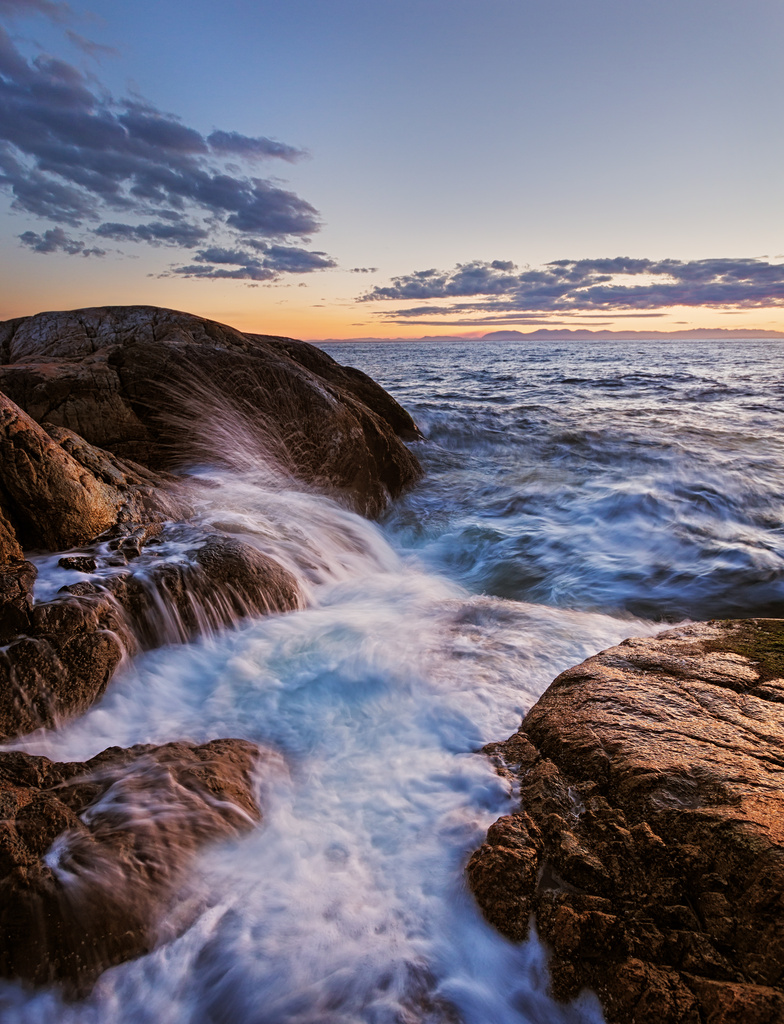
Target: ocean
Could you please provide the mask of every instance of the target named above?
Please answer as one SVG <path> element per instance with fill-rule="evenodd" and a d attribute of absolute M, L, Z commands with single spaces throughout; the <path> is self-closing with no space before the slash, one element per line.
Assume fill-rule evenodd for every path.
<path fill-rule="evenodd" d="M 603 1019 L 591 992 L 566 1007 L 548 997 L 547 953 L 535 937 L 516 947 L 485 925 L 466 887 L 464 865 L 491 822 L 514 806 L 514 795 L 479 750 L 487 741 L 505 739 L 558 672 L 631 635 L 650 635 L 680 620 L 784 614 L 784 390 L 781 374 L 782 341 L 707 342 L 410 342 L 324 345 L 338 361 L 365 369 L 411 412 L 428 439 L 414 446 L 427 475 L 374 524 L 317 494 L 297 489 L 271 465 L 238 456 L 236 468 L 192 467 L 200 523 L 219 525 L 285 562 L 301 582 L 308 604 L 302 611 L 247 620 L 230 630 L 144 653 L 124 666 L 101 701 L 80 719 L 9 745 L 60 760 L 84 760 L 110 745 L 239 736 L 273 748 L 282 755 L 257 782 L 264 820 L 252 834 L 205 850 L 196 861 L 164 939 L 154 953 L 105 972 L 85 1001 L 65 1003 L 57 993 L 0 983 L 0 1019 L 17 1024 L 109 1024 L 585 1024 Z M 39 598 L 52 586 L 51 559 L 40 559 Z"/>

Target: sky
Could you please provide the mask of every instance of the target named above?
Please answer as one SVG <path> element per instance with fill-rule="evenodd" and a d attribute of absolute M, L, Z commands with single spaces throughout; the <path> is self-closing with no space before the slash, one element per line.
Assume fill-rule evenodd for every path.
<path fill-rule="evenodd" d="M 784 4 L 779 0 L 389 0 L 136 0 L 130 5 L 111 0 L 0 0 L 0 318 L 93 305 L 145 303 L 185 310 L 247 330 L 307 338 L 475 336 L 498 330 L 566 329 L 679 331 L 695 328 L 784 331 Z"/>

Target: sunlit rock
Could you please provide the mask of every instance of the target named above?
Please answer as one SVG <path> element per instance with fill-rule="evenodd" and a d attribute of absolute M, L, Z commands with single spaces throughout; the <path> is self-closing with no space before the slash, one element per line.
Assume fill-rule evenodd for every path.
<path fill-rule="evenodd" d="M 630 639 L 561 674 L 527 715 L 517 735 L 485 749 L 520 786 L 521 810 L 497 821 L 467 867 L 471 887 L 488 920 L 515 942 L 525 937 L 532 914 L 539 933 L 552 949 L 551 969 L 555 994 L 567 999 L 586 986 L 598 992 L 609 1024 L 676 1024 L 703 1021 L 773 1024 L 784 1019 L 784 619 L 724 620 L 685 626 L 649 639 Z"/>

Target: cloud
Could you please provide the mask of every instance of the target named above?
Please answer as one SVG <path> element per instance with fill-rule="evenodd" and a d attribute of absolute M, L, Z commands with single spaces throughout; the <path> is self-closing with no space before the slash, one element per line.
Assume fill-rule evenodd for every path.
<path fill-rule="evenodd" d="M 67 30 L 66 35 L 72 44 L 86 55 L 94 59 L 99 60 L 101 56 L 119 56 L 119 50 L 114 47 L 108 46 L 94 42 L 71 30 Z"/>
<path fill-rule="evenodd" d="M 239 133 L 216 130 L 207 137 L 207 141 L 214 152 L 244 157 L 250 159 L 263 159 L 271 157 L 277 157 L 292 163 L 305 155 L 305 151 L 265 137 L 252 138 Z"/>
<path fill-rule="evenodd" d="M 85 248 L 82 241 L 68 237 L 62 228 L 57 227 L 46 231 L 41 235 L 31 231 L 27 231 L 19 235 L 21 242 L 36 252 L 43 253 L 49 253 L 61 251 L 71 255 L 94 256 L 103 257 L 107 252 L 99 247 Z"/>
<path fill-rule="evenodd" d="M 122 242 L 145 242 L 152 245 L 168 244 L 190 249 L 208 239 L 209 232 L 195 224 L 182 221 L 177 223 L 152 222 L 145 224 L 132 225 L 123 223 L 107 222 L 100 225 L 93 233 L 99 237 Z"/>
<path fill-rule="evenodd" d="M 320 229 L 320 216 L 311 204 L 279 184 L 247 171 L 261 159 L 297 160 L 304 151 L 269 139 L 216 129 L 208 136 L 137 97 L 115 101 L 72 64 L 44 54 L 28 61 L 0 26 L 0 188 L 11 195 L 14 210 L 57 224 L 130 243 L 165 244 L 189 249 L 209 241 L 230 246 L 273 243 L 282 246 L 279 257 L 267 252 L 263 268 L 279 273 L 297 273 L 335 264 L 321 253 L 292 257 L 291 241 L 306 238 Z M 0 11 L 63 13 L 64 6 L 56 4 L 0 0 Z M 72 42 L 88 50 L 94 45 L 71 33 Z"/>
<path fill-rule="evenodd" d="M 232 249 L 216 246 L 206 248 L 198 251 L 195 256 L 196 262 L 192 265 L 173 268 L 172 273 L 190 278 L 247 280 L 259 282 L 274 280 L 282 273 L 306 273 L 335 267 L 336 263 L 326 253 L 309 251 L 298 247 L 254 243 L 255 253 L 240 249 Z"/>
<path fill-rule="evenodd" d="M 372 274 L 377 273 L 379 268 L 373 267 L 355 267 L 350 269 L 350 273 L 366 274 L 368 273 Z"/>
<path fill-rule="evenodd" d="M 75 16 L 67 3 L 57 2 L 53 0 L 0 0 L 0 17 L 9 18 L 28 16 L 34 14 L 41 14 L 58 23 L 69 21 Z"/>
<path fill-rule="evenodd" d="M 451 271 L 425 270 L 394 278 L 389 286 L 377 286 L 360 297 L 361 301 L 400 300 L 436 300 L 482 297 L 479 301 L 398 308 L 386 316 L 404 320 L 423 316 L 508 315 L 554 312 L 653 310 L 674 306 L 715 307 L 729 306 L 747 308 L 784 305 L 784 263 L 774 264 L 761 259 L 653 260 L 617 257 L 610 259 L 552 261 L 540 268 L 521 270 L 510 261 L 477 261 L 458 265 Z"/>

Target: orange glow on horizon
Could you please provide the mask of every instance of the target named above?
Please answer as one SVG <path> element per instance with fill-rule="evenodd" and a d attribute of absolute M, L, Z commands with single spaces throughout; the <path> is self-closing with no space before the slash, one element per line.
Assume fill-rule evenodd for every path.
<path fill-rule="evenodd" d="M 182 310 L 250 332 L 317 340 L 328 339 L 448 337 L 477 337 L 499 330 L 516 330 L 524 334 L 543 329 L 673 332 L 698 328 L 752 330 L 784 332 L 784 310 L 780 307 L 732 310 L 679 307 L 662 310 L 660 316 L 637 317 L 622 313 L 560 314 L 532 314 L 530 323 L 503 322 L 471 323 L 464 319 L 451 325 L 447 317 L 422 315 L 421 322 L 391 322 L 384 319 L 384 310 L 373 304 L 354 302 L 346 298 L 313 302 L 318 293 L 316 288 L 254 288 L 151 277 L 133 282 L 100 271 L 86 279 L 42 281 L 41 276 L 7 274 L 0 304 L 0 321 L 50 310 L 64 310 L 96 305 L 148 304 Z"/>

